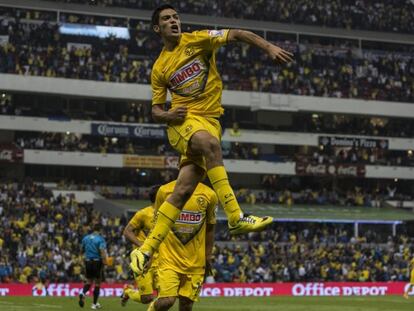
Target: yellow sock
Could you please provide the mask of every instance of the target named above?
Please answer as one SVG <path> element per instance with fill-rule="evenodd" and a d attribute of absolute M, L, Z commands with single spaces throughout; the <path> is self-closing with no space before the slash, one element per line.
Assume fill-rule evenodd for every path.
<path fill-rule="evenodd" d="M 177 208 L 166 200 L 160 207 L 157 214 L 157 219 L 155 224 L 149 235 L 144 242 L 140 249 L 142 252 L 151 254 L 156 251 L 158 251 L 160 245 L 167 235 L 174 224 L 179 215 L 181 210 Z"/>
<path fill-rule="evenodd" d="M 128 296 L 131 299 L 136 302 L 141 303 L 141 296 L 138 290 L 133 289 L 129 288 L 125 290 L 125 292 Z"/>
<path fill-rule="evenodd" d="M 235 195 L 229 183 L 227 174 L 224 166 L 219 166 L 208 170 L 207 174 L 212 185 L 214 190 L 216 193 L 220 202 L 223 207 L 226 214 L 228 220 L 230 224 L 235 224 L 240 218 L 242 212 L 238 203 Z"/>

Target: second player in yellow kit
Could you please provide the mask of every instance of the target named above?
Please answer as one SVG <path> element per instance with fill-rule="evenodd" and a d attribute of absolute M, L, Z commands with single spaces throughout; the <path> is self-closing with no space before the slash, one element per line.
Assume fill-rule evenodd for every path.
<path fill-rule="evenodd" d="M 410 294 L 414 288 L 414 256 L 409 263 L 410 275 L 410 283 L 407 287 L 406 291 L 404 293 L 404 297 L 408 299 Z"/>
<path fill-rule="evenodd" d="M 184 310 L 190 310 L 194 302 L 198 300 L 206 269 L 206 263 L 209 262 L 214 241 L 214 226 L 216 222 L 216 211 L 218 200 L 216 195 L 212 189 L 200 182 L 192 195 L 185 205 L 171 231 L 160 246 L 158 261 L 159 287 L 159 292 L 157 300 L 153 303 L 149 310 L 165 309 L 173 305 L 178 296 L 180 300 L 180 306 L 184 304 L 187 306 Z M 156 197 L 155 210 L 159 207 L 173 191 L 176 182 L 174 181 L 162 186 L 161 186 Z"/>
<path fill-rule="evenodd" d="M 153 294 L 158 288 L 158 280 L 157 265 L 158 267 L 157 253 L 153 257 L 151 266 L 144 275 L 134 275 L 136 289 L 132 286 L 125 286 L 121 301 L 121 305 L 125 305 L 129 298 L 133 300 L 133 301 L 145 304 L 150 303 L 154 298 Z M 136 212 L 127 225 L 124 230 L 124 235 L 134 246 L 134 248 L 140 247 L 152 228 L 154 223 L 154 207 L 155 197 L 159 187 L 156 186 L 151 189 L 149 195 L 152 205 L 146 207 Z"/>
<path fill-rule="evenodd" d="M 244 214 L 241 209 L 228 179 L 221 151 L 221 129 L 218 119 L 223 112 L 221 101 L 222 83 L 216 67 L 215 54 L 220 46 L 233 42 L 242 42 L 253 45 L 265 51 L 271 60 L 282 62 L 292 61 L 291 54 L 251 32 L 237 29 L 207 30 L 185 33 L 181 33 L 181 21 L 176 10 L 171 5 L 163 5 L 154 11 L 152 17 L 153 30 L 161 37 L 164 47 L 153 67 L 151 81 L 153 95 L 152 108 L 152 115 L 155 122 L 167 124 L 167 131 L 170 144 L 181 154 L 180 170 L 174 190 L 158 210 L 156 223 L 150 235 L 139 249 L 131 253 L 131 269 L 137 273 L 142 274 L 154 253 L 168 234 L 197 185 L 207 176 L 226 214 L 230 234 L 240 234 L 263 230 L 273 221 L 272 217 L 260 217 Z M 165 110 L 168 90 L 172 97 L 170 110 Z"/>

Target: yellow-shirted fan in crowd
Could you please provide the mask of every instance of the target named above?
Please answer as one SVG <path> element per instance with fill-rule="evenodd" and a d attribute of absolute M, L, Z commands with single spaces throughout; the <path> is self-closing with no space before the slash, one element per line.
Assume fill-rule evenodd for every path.
<path fill-rule="evenodd" d="M 181 22 L 176 10 L 171 5 L 163 5 L 155 10 L 152 16 L 153 30 L 161 37 L 164 47 L 152 69 L 151 82 L 153 95 L 152 102 L 152 115 L 155 122 L 168 124 L 167 133 L 171 146 L 181 154 L 180 169 L 174 190 L 158 210 L 157 220 L 151 233 L 142 246 L 131 253 L 131 270 L 142 275 L 153 253 L 156 252 L 179 216 L 184 206 L 198 184 L 207 176 L 227 216 L 230 233 L 239 234 L 263 230 L 273 221 L 271 217 L 259 217 L 243 214 L 229 181 L 224 167 L 221 149 L 221 128 L 218 118 L 224 113 L 221 103 L 222 83 L 216 67 L 215 54 L 219 47 L 232 42 L 243 42 L 260 48 L 266 52 L 270 58 L 276 62 L 283 63 L 291 61 L 292 54 L 249 31 L 234 29 L 196 31 L 191 33 L 181 33 Z M 171 109 L 165 111 L 168 89 L 172 95 Z"/>
<path fill-rule="evenodd" d="M 157 299 L 152 302 L 147 310 L 167 310 L 173 306 L 178 297 L 180 309 L 188 311 L 192 310 L 193 303 L 198 300 L 206 272 L 208 273 L 211 269 L 210 261 L 214 240 L 214 231 L 216 220 L 216 212 L 218 200 L 214 191 L 206 185 L 199 183 L 191 197 L 186 203 L 177 220 L 169 233 L 160 247 L 158 257 L 158 268 L 159 290 Z M 155 210 L 157 210 L 172 192 L 176 184 L 176 180 L 160 187 L 156 197 Z"/>
<path fill-rule="evenodd" d="M 143 275 L 134 275 L 136 289 L 131 285 L 125 285 L 121 300 L 121 305 L 125 306 L 128 300 L 130 299 L 136 302 L 146 304 L 150 303 L 154 298 L 154 291 L 158 291 L 158 279 L 157 268 L 158 264 L 157 255 L 154 255 L 149 270 Z M 155 186 L 150 189 L 149 197 L 152 204 L 136 212 L 125 228 L 123 234 L 134 246 L 134 248 L 140 247 L 152 228 L 154 223 L 154 207 L 155 199 L 159 186 Z"/>
<path fill-rule="evenodd" d="M 404 294 L 404 296 L 407 300 L 409 298 L 409 294 L 410 294 L 414 287 L 414 256 L 409 263 L 410 275 L 410 283 L 406 290 Z"/>

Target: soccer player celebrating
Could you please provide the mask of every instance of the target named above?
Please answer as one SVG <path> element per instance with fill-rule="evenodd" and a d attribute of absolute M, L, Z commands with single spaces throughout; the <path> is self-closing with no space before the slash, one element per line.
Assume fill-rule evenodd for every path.
<path fill-rule="evenodd" d="M 414 257 L 413 257 L 410 262 L 409 265 L 409 269 L 411 269 L 410 276 L 410 283 L 406 290 L 404 294 L 404 298 L 408 299 L 409 298 L 409 294 L 412 290 L 414 287 Z"/>
<path fill-rule="evenodd" d="M 142 247 L 131 253 L 131 268 L 135 273 L 142 274 L 153 253 L 157 250 L 175 222 L 185 204 L 198 184 L 207 175 L 227 216 L 229 229 L 232 234 L 241 234 L 254 231 L 261 231 L 273 221 L 271 217 L 259 217 L 243 214 L 228 180 L 227 173 L 223 164 L 221 145 L 221 127 L 218 119 L 224 112 L 221 104 L 222 84 L 215 62 L 215 52 L 222 45 L 233 42 L 242 42 L 256 46 L 265 51 L 273 61 L 282 63 L 291 61 L 292 54 L 272 44 L 252 32 L 234 29 L 202 31 L 187 33 L 181 33 L 181 22 L 176 10 L 171 5 L 163 5 L 155 10 L 152 17 L 153 30 L 161 37 L 164 47 L 153 67 L 151 81 L 153 95 L 152 102 L 152 113 L 154 121 L 168 125 L 167 132 L 170 144 L 181 154 L 180 170 L 173 192 L 159 208 L 156 223 L 150 235 L 145 241 Z M 172 95 L 171 110 L 164 111 L 168 89 Z"/>
<path fill-rule="evenodd" d="M 206 271 L 208 271 L 210 266 L 210 261 L 214 240 L 214 231 L 216 220 L 216 209 L 218 201 L 217 197 L 214 191 L 206 185 L 199 183 L 194 191 L 192 195 L 186 203 L 172 229 L 159 248 L 158 265 L 159 289 L 158 298 L 151 303 L 148 310 L 166 310 L 170 309 L 178 298 L 180 311 L 188 311 L 192 310 L 193 303 L 198 300 Z M 168 196 L 172 194 L 176 185 L 176 180 L 160 187 L 156 197 L 155 209 L 159 208 Z"/>
<path fill-rule="evenodd" d="M 152 204 L 136 212 L 123 231 L 124 236 L 133 244 L 135 248 L 140 247 L 153 226 L 154 214 L 154 205 L 156 194 L 160 186 L 153 186 L 149 193 L 149 197 Z M 152 259 L 151 266 L 147 272 L 143 275 L 137 276 L 134 275 L 136 285 L 138 289 L 136 290 L 131 286 L 127 285 L 124 289 L 124 291 L 121 297 L 121 305 L 125 306 L 128 300 L 131 299 L 136 302 L 147 304 L 151 302 L 154 298 L 153 296 L 154 290 L 158 290 L 157 263 L 156 255 Z"/>
<path fill-rule="evenodd" d="M 100 285 L 103 280 L 103 264 L 112 265 L 113 258 L 107 256 L 106 243 L 104 239 L 100 234 L 100 224 L 93 224 L 93 232 L 87 235 L 82 239 L 81 248 L 84 254 L 85 258 L 86 281 L 84 283 L 83 291 L 79 294 L 79 306 L 83 308 L 85 303 L 85 297 L 94 282 L 95 285 L 93 293 L 93 303 L 91 307 L 93 309 L 98 309 L 102 308 L 98 300 L 100 292 Z"/>

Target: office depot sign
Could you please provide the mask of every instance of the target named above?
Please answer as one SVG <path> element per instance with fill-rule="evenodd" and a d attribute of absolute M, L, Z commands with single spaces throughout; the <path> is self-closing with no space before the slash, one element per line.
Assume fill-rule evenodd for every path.
<path fill-rule="evenodd" d="M 408 283 L 398 282 L 381 283 L 381 282 L 364 283 L 352 282 L 329 282 L 325 283 L 315 282 L 310 282 L 306 283 L 225 283 L 205 284 L 201 292 L 201 297 L 229 297 L 252 296 L 260 297 L 265 296 L 295 296 L 299 297 L 304 296 L 373 296 L 402 295 L 408 286 Z M 47 285 L 19 284 L 0 284 L 0 296 L 52 296 L 56 297 L 63 296 L 70 297 L 77 296 L 84 285 L 80 283 L 51 283 Z M 124 284 L 120 283 L 114 284 L 102 284 L 100 293 L 102 297 L 119 297 L 122 292 Z M 414 296 L 414 289 L 410 294 Z"/>
<path fill-rule="evenodd" d="M 243 284 L 228 283 L 214 284 L 207 284 L 202 288 L 201 296 L 207 297 L 214 296 L 224 296 L 228 297 L 237 296 L 375 296 L 398 295 L 402 295 L 408 286 L 408 283 L 399 282 L 385 283 L 332 282 L 323 283 L 317 282 L 310 282 L 308 283 L 265 283 Z M 414 295 L 414 291 L 410 294 Z"/>

